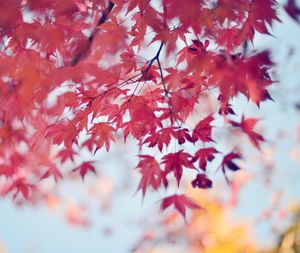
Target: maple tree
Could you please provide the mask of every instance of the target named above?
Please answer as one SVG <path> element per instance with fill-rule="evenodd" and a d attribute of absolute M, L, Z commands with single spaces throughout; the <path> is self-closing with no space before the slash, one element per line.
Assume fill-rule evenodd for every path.
<path fill-rule="evenodd" d="M 219 166 L 228 182 L 227 170 L 235 171 L 241 169 L 236 162 L 242 155 L 238 147 L 233 150 L 221 150 L 214 135 L 217 122 L 222 122 L 220 127 L 232 135 L 232 129 L 240 129 L 258 150 L 265 139 L 255 128 L 258 119 L 236 114 L 233 99 L 241 95 L 258 106 L 266 100 L 272 100 L 268 88 L 274 82 L 268 72 L 274 66 L 268 51 L 257 52 L 250 46 L 256 33 L 268 35 L 274 21 L 280 21 L 276 12 L 278 5 L 275 0 L 240 0 L 236 1 L 224 0 L 213 1 L 195 0 L 180 1 L 176 0 L 50 0 L 18 0 L 10 1 L 0 0 L 0 106 L 0 175 L 3 180 L 2 195 L 12 194 L 14 198 L 36 199 L 40 196 L 39 186 L 42 181 L 52 177 L 57 182 L 71 173 L 83 177 L 88 173 L 97 171 L 92 161 L 78 162 L 81 150 L 87 150 L 96 155 L 99 149 L 110 150 L 111 143 L 123 137 L 124 141 L 133 137 L 139 148 L 139 161 L 137 167 L 141 175 L 138 187 L 144 197 L 149 188 L 156 190 L 168 186 L 173 176 L 179 188 L 184 171 L 194 171 L 194 178 L 191 182 L 192 186 L 205 189 L 213 186 L 213 180 L 208 177 L 208 171 L 213 170 L 212 161 L 218 156 L 222 161 Z M 184 216 L 186 208 L 197 208 L 197 204 L 184 195 L 174 194 L 162 200 L 162 210 L 174 204 L 175 208 Z M 286 7 L 291 16 L 296 19 L 299 11 L 292 0 Z M 61 172 L 64 166 L 71 167 L 66 173 Z"/>

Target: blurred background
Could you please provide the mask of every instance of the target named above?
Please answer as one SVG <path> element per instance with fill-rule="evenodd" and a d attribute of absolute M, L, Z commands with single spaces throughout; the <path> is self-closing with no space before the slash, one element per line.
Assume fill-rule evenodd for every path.
<path fill-rule="evenodd" d="M 256 50 L 270 49 L 276 65 L 272 74 L 274 79 L 278 81 L 271 88 L 270 93 L 275 102 L 267 101 L 258 108 L 241 97 L 234 102 L 238 104 L 238 115 L 245 113 L 260 119 L 260 129 L 267 141 L 260 152 L 253 148 L 246 151 L 248 158 L 239 164 L 243 169 L 231 175 L 232 183 L 229 187 L 221 174 L 217 172 L 215 185 L 212 190 L 192 190 L 187 182 L 184 190 L 202 206 L 205 210 L 190 211 L 186 221 L 172 210 L 167 210 L 163 214 L 159 210 L 159 200 L 167 194 L 163 191 L 149 194 L 143 200 L 140 192 L 136 193 L 139 176 L 133 169 L 139 159 L 131 157 L 137 153 L 135 142 L 131 141 L 124 145 L 121 139 L 108 153 L 102 152 L 97 153 L 97 176 L 88 175 L 83 182 L 76 177 L 57 185 L 50 180 L 45 184 L 45 188 L 54 190 L 52 194 L 46 196 L 45 201 L 23 205 L 8 198 L 0 198 L 0 253 L 39 253 L 70 252 L 74 253 L 87 252 L 91 253 L 102 252 L 119 253 L 134 252 L 138 253 L 179 252 L 262 252 L 267 253 L 276 252 L 285 253 L 300 252 L 300 91 L 299 87 L 300 73 L 300 25 L 288 16 L 284 10 L 280 8 L 279 12 L 282 23 L 277 22 L 272 29 L 272 36 L 256 36 L 254 43 Z M 87 153 L 84 160 L 95 159 Z M 248 142 L 246 137 L 242 141 Z"/>

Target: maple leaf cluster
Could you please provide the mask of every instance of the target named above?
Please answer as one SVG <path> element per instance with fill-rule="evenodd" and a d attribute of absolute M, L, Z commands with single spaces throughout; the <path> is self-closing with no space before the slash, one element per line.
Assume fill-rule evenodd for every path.
<path fill-rule="evenodd" d="M 230 150 L 225 154 L 219 151 L 214 135 L 214 120 L 224 118 L 224 127 L 238 128 L 247 135 L 255 147 L 259 148 L 265 138 L 254 130 L 257 119 L 243 117 L 239 120 L 231 100 L 241 94 L 257 105 L 271 98 L 267 88 L 273 83 L 268 73 L 273 64 L 267 51 L 256 53 L 246 49 L 248 44 L 253 42 L 255 33 L 268 34 L 273 21 L 279 21 L 276 12 L 276 0 L 220 0 L 216 1 L 194 0 L 181 1 L 177 0 L 20 0 L 0 0 L 0 175 L 3 180 L 2 194 L 12 193 L 15 198 L 20 194 L 26 199 L 32 199 L 38 193 L 40 182 L 52 176 L 56 182 L 67 176 L 60 170 L 66 165 L 73 166 L 68 173 L 79 174 L 83 179 L 88 172 L 97 172 L 92 161 L 76 162 L 83 148 L 94 154 L 100 149 L 108 150 L 121 134 L 126 142 L 128 137 L 135 139 L 139 149 L 139 162 L 137 166 L 141 175 L 138 187 L 144 195 L 149 188 L 156 190 L 168 186 L 173 176 L 179 188 L 185 170 L 195 170 L 195 178 L 192 182 L 192 187 L 209 188 L 214 184 L 207 174 L 209 164 L 217 155 L 223 159 L 221 166 L 223 173 L 228 169 L 234 171 L 240 168 L 233 159 L 241 159 L 239 152 Z M 184 216 L 186 207 L 195 208 L 195 204 L 183 195 L 174 195 L 163 200 L 162 209 L 173 204 Z M 189 144 L 193 146 L 192 151 L 184 146 Z"/>

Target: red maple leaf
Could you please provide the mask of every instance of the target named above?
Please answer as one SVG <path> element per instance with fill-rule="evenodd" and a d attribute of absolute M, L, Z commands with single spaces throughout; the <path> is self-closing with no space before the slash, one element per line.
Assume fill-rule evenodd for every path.
<path fill-rule="evenodd" d="M 183 167 L 194 169 L 195 169 L 195 167 L 191 161 L 192 157 L 189 153 L 187 153 L 182 150 L 179 151 L 175 153 L 170 153 L 166 155 L 162 158 L 162 163 L 166 164 L 165 165 L 165 169 L 164 171 L 166 175 L 170 173 L 171 172 L 173 172 L 179 187 L 181 176 L 182 178 L 183 171 Z"/>
<path fill-rule="evenodd" d="M 64 150 L 60 150 L 56 156 L 56 157 L 60 159 L 61 163 L 63 163 L 68 160 L 74 161 L 74 156 L 77 155 L 78 155 L 78 153 L 71 149 L 62 149 Z"/>
<path fill-rule="evenodd" d="M 229 180 L 226 174 L 226 170 L 228 169 L 232 171 L 236 171 L 241 169 L 240 168 L 233 160 L 237 159 L 241 159 L 242 158 L 240 154 L 239 153 L 231 152 L 229 154 L 225 155 L 221 164 L 221 168 L 225 178 L 228 183 L 229 183 Z"/>
<path fill-rule="evenodd" d="M 165 210 L 167 208 L 172 205 L 174 205 L 175 209 L 185 218 L 186 212 L 186 208 L 192 209 L 196 209 L 201 208 L 199 205 L 189 198 L 183 194 L 179 195 L 175 194 L 168 197 L 166 197 L 162 200 L 161 205 L 161 210 Z"/>
<path fill-rule="evenodd" d="M 205 174 L 197 174 L 196 178 L 191 182 L 191 183 L 193 187 L 194 188 L 198 187 L 199 188 L 205 189 L 213 187 L 212 186 L 212 181 L 208 178 L 207 177 Z"/>
<path fill-rule="evenodd" d="M 255 126 L 258 121 L 259 120 L 255 118 L 251 118 L 245 119 L 244 115 L 243 115 L 240 123 L 238 122 L 233 121 L 229 121 L 232 125 L 232 126 L 241 128 L 242 131 L 247 134 L 250 140 L 256 148 L 260 149 L 260 143 L 264 141 L 265 141 L 264 137 L 253 130 Z"/>
<path fill-rule="evenodd" d="M 211 136 L 212 132 L 212 128 L 211 123 L 214 119 L 215 118 L 211 115 L 210 115 L 198 122 L 194 129 L 192 136 L 194 140 L 200 139 L 200 140 L 204 142 L 208 142 L 213 141 Z"/>
<path fill-rule="evenodd" d="M 169 144 L 170 143 L 172 134 L 174 130 L 171 128 L 164 128 L 156 132 L 152 133 L 144 140 L 143 144 L 145 143 L 149 143 L 148 146 L 149 147 L 154 147 L 156 144 L 161 153 L 161 151 L 162 151 L 164 144 L 167 148 Z"/>
<path fill-rule="evenodd" d="M 79 166 L 72 170 L 72 172 L 76 173 L 79 172 L 79 173 L 82 178 L 83 181 L 85 177 L 85 175 L 89 172 L 93 172 L 95 175 L 96 173 L 95 167 L 91 164 L 95 163 L 92 161 L 87 161 L 85 162 L 84 162 Z"/>
<path fill-rule="evenodd" d="M 198 150 L 195 154 L 192 160 L 192 162 L 199 160 L 199 167 L 204 171 L 206 170 L 207 162 L 207 161 L 211 161 L 215 158 L 215 154 L 219 153 L 218 152 L 216 149 L 211 147 L 212 148 L 203 148 Z"/>
<path fill-rule="evenodd" d="M 105 146 L 107 152 L 110 148 L 110 142 L 115 140 L 114 134 L 116 129 L 107 123 L 96 123 L 98 124 L 94 124 L 89 131 L 89 132 L 92 136 L 93 140 L 94 140 L 96 145 L 96 149 L 95 152 L 102 147 Z"/>
<path fill-rule="evenodd" d="M 45 179 L 51 176 L 53 176 L 56 182 L 61 179 L 63 179 L 63 175 L 62 174 L 57 167 L 53 164 L 51 164 L 49 168 L 47 170 L 42 176 L 41 179 Z"/>
<path fill-rule="evenodd" d="M 136 168 L 138 168 L 142 176 L 137 190 L 142 190 L 143 197 L 144 197 L 146 192 L 149 187 L 152 187 L 152 189 L 157 190 L 161 184 L 164 177 L 164 173 L 161 170 L 158 163 L 154 157 L 149 155 L 138 155 L 141 159 Z"/>
<path fill-rule="evenodd" d="M 30 199 L 29 198 L 30 190 L 32 190 L 34 189 L 34 185 L 31 184 L 27 182 L 28 181 L 24 178 L 22 177 L 13 181 L 11 185 L 6 189 L 5 193 L 8 193 L 15 190 L 15 194 L 14 192 L 13 197 L 15 200 L 20 192 L 26 200 Z"/>
<path fill-rule="evenodd" d="M 296 2 L 298 1 L 294 0 L 288 0 L 285 6 L 284 7 L 285 10 L 291 18 L 295 20 L 295 21 L 299 23 L 300 9 L 297 5 Z"/>

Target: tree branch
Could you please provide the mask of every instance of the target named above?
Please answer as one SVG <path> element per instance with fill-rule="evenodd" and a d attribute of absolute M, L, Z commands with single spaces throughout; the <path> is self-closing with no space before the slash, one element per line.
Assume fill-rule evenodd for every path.
<path fill-rule="evenodd" d="M 84 58 L 88 53 L 89 52 L 95 36 L 96 35 L 98 30 L 97 28 L 100 25 L 106 22 L 107 19 L 114 6 L 114 3 L 111 1 L 109 1 L 107 9 L 103 12 L 100 18 L 97 23 L 97 26 L 88 38 L 88 42 L 86 47 L 75 55 L 71 61 L 70 64 L 70 66 L 74 66 L 78 64 L 78 62 Z"/>

